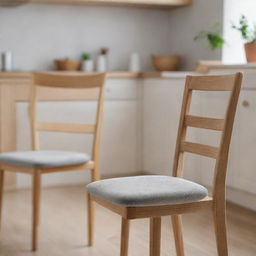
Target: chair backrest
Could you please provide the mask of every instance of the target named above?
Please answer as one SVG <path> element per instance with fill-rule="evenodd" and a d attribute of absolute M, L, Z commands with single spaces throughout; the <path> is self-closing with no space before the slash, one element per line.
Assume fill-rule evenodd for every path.
<path fill-rule="evenodd" d="M 233 75 L 213 76 L 187 76 L 184 93 L 179 125 L 175 153 L 173 171 L 173 176 L 178 177 L 183 177 L 184 153 L 187 152 L 216 159 L 215 165 L 213 187 L 213 197 L 216 199 L 221 198 L 225 198 L 225 190 L 226 174 L 229 149 L 235 114 L 242 82 L 242 73 L 237 73 Z M 192 97 L 192 93 L 194 90 L 205 91 L 230 91 L 230 96 L 224 119 L 195 116 L 189 114 Z M 187 127 L 201 128 L 213 130 L 221 132 L 221 138 L 219 147 L 217 147 L 186 141 Z"/>
<path fill-rule="evenodd" d="M 45 73 L 33 73 L 33 83 L 31 87 L 30 115 L 31 120 L 32 142 L 32 146 L 33 150 L 39 150 L 39 144 L 38 131 L 50 131 L 59 132 L 75 133 L 94 134 L 93 142 L 92 160 L 97 161 L 99 150 L 101 127 L 103 111 L 104 95 L 104 87 L 106 76 L 104 73 L 90 74 L 67 74 Z M 66 123 L 42 122 L 37 120 L 36 115 L 36 104 L 39 97 L 38 87 L 56 88 L 69 89 L 80 89 L 87 90 L 88 94 L 90 89 L 96 92 L 90 95 L 90 100 L 97 100 L 97 105 L 96 124 Z"/>

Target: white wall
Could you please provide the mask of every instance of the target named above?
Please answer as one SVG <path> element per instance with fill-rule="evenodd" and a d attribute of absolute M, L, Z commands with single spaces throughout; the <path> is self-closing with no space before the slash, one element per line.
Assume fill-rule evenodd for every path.
<path fill-rule="evenodd" d="M 168 51 L 168 37 L 169 29 L 168 27 L 169 11 L 138 8 L 130 8 L 78 6 L 43 4 L 28 4 L 14 8 L 0 8 L 0 51 L 10 49 L 14 55 L 14 62 L 16 69 L 23 70 L 39 70 L 52 68 L 52 60 L 56 58 L 70 57 L 73 58 L 79 58 L 82 51 L 97 52 L 101 46 L 105 46 L 110 48 L 110 70 L 125 70 L 128 66 L 128 58 L 131 52 L 137 51 L 141 54 L 143 67 L 145 70 L 151 67 L 150 55 L 164 53 Z"/>
<path fill-rule="evenodd" d="M 192 6 L 184 8 L 171 10 L 170 14 L 169 25 L 169 29 L 170 33 L 169 38 L 169 44 L 170 52 L 182 55 L 183 59 L 182 70 L 189 70 L 194 69 L 196 64 L 198 60 L 221 60 L 221 51 L 219 50 L 213 52 L 206 47 L 204 42 L 196 42 L 192 39 L 202 30 L 206 30 L 211 27 L 216 23 L 222 23 L 223 19 L 223 0 L 194 0 Z"/>
<path fill-rule="evenodd" d="M 193 38 L 200 30 L 208 28 L 217 22 L 222 22 L 223 10 L 223 0 L 194 0 L 193 5 L 185 8 L 176 8 L 172 10 L 160 10 L 137 8 L 129 8 L 58 5 L 36 4 L 29 4 L 14 8 L 0 8 L 0 51 L 9 49 L 14 53 L 14 67 L 19 70 L 34 70 L 51 69 L 53 65 L 53 59 L 66 57 L 79 58 L 82 51 L 88 51 L 95 54 L 101 46 L 110 47 L 110 70 L 126 70 L 128 66 L 128 59 L 131 52 L 138 51 L 142 58 L 142 65 L 144 70 L 152 69 L 150 55 L 176 53 L 183 55 L 182 69 L 194 69 L 196 62 L 200 59 L 221 59 L 221 51 L 212 52 L 200 42 L 194 42 Z"/>
<path fill-rule="evenodd" d="M 226 63 L 245 63 L 246 61 L 244 49 L 244 43 L 239 32 L 231 28 L 231 22 L 238 24 L 241 14 L 244 14 L 252 24 L 256 22 L 255 16 L 256 4 L 256 0 L 245 0 L 241 1 L 233 0 L 225 0 L 224 11 L 224 36 L 227 42 L 223 49 L 223 61 Z"/>

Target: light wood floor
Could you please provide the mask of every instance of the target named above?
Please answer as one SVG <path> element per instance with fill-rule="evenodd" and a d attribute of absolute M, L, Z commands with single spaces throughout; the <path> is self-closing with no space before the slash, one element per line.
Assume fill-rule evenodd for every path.
<path fill-rule="evenodd" d="M 0 235 L 0 256 L 119 256 L 119 248 L 120 217 L 97 205 L 96 218 L 96 228 L 95 245 L 90 248 L 85 247 L 86 235 L 86 201 L 84 187 L 77 187 L 44 189 L 43 194 L 39 251 L 35 253 L 30 252 L 30 220 L 31 212 L 30 207 L 31 195 L 29 190 L 10 192 L 6 192 L 4 198 L 4 206 L 2 228 Z M 228 205 L 228 219 L 229 247 L 231 256 L 256 256 L 256 213 L 251 212 L 233 205 Z M 212 223 L 212 219 L 209 213 L 205 213 L 185 215 L 184 219 L 185 247 L 187 256 L 216 256 L 215 242 Z M 132 222 L 131 230 L 130 251 L 130 256 L 144 256 L 148 255 L 148 220 L 137 220 Z M 163 218 L 162 239 L 162 256 L 168 256 L 175 255 L 173 239 L 170 226 L 170 218 Z"/>

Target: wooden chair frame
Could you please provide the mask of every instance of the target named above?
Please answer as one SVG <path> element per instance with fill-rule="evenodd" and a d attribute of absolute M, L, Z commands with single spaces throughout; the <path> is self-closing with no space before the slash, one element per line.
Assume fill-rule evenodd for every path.
<path fill-rule="evenodd" d="M 104 98 L 104 88 L 106 77 L 104 73 L 81 75 L 69 75 L 45 73 L 33 73 L 33 83 L 31 86 L 31 97 L 29 109 L 32 137 L 32 150 L 39 150 L 39 140 L 38 135 L 39 131 L 47 131 L 73 133 L 77 133 L 94 134 L 92 156 L 90 161 L 84 164 L 60 167 L 53 167 L 49 168 L 43 167 L 37 168 L 31 167 L 27 167 L 1 163 L 0 166 L 0 211 L 2 208 L 3 186 L 4 174 L 5 171 L 26 173 L 32 175 L 33 183 L 32 192 L 33 190 L 32 203 L 33 207 L 32 214 L 32 250 L 36 252 L 38 245 L 38 236 L 39 218 L 40 206 L 41 184 L 41 175 L 43 174 L 57 172 L 81 170 L 91 170 L 91 180 L 95 181 L 100 178 L 99 167 L 99 160 L 100 140 L 102 121 Z M 43 122 L 38 121 L 36 117 L 36 108 L 38 96 L 37 91 L 38 87 L 58 88 L 69 89 L 94 89 L 98 91 L 93 99 L 98 101 L 96 119 L 96 124 L 79 124 Z M 88 196 L 88 244 L 92 245 L 93 219 L 94 212 L 93 203 Z"/>
<path fill-rule="evenodd" d="M 213 187 L 213 195 L 199 201 L 187 203 L 171 205 L 153 206 L 127 207 L 122 205 L 114 204 L 90 194 L 91 199 L 103 206 L 118 214 L 122 217 L 121 248 L 120 256 L 128 256 L 128 251 L 129 225 L 131 219 L 146 218 L 150 218 L 150 256 L 160 256 L 161 216 L 171 216 L 175 241 L 177 256 L 184 256 L 183 236 L 182 231 L 181 214 L 190 213 L 207 209 L 211 210 L 213 214 L 218 254 L 220 256 L 227 256 L 228 252 L 226 228 L 226 211 L 225 188 L 227 166 L 229 149 L 235 114 L 242 81 L 242 74 L 238 73 L 233 75 L 217 76 L 187 76 L 184 93 L 175 152 L 174 160 L 173 173 L 173 177 L 183 177 L 184 152 L 188 152 L 216 159 Z M 230 96 L 225 118 L 221 119 L 188 115 L 191 103 L 193 90 L 208 91 L 230 91 Z M 186 142 L 187 127 L 193 127 L 221 131 L 221 141 L 219 147 L 215 147 L 191 142 Z"/>

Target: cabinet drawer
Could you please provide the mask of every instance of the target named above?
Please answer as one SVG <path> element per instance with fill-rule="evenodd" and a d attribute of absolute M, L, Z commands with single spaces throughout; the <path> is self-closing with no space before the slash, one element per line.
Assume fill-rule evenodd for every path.
<path fill-rule="evenodd" d="M 139 81 L 136 79 L 108 79 L 106 82 L 106 96 L 105 94 L 106 100 L 136 100 L 137 98 L 137 88 Z"/>
<path fill-rule="evenodd" d="M 243 74 L 243 81 L 242 88 L 255 88 L 256 90 L 256 69 L 243 69 L 245 70 L 233 69 L 228 70 L 226 69 L 219 69 L 213 70 L 215 69 L 211 70 L 210 69 L 209 75 L 220 75 L 229 74 L 233 74 L 237 72 L 242 72 Z"/>

